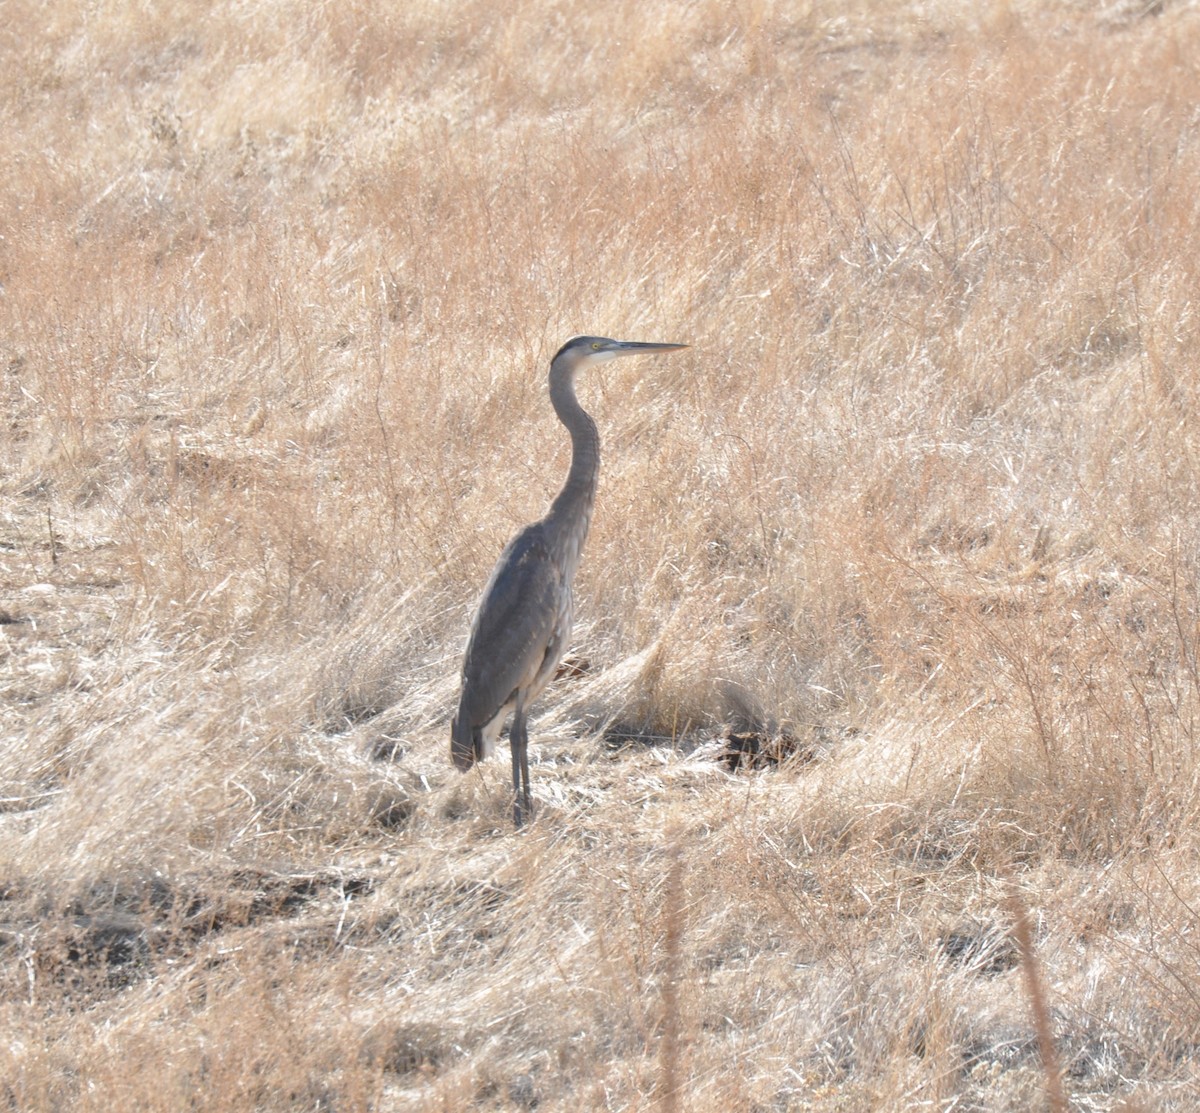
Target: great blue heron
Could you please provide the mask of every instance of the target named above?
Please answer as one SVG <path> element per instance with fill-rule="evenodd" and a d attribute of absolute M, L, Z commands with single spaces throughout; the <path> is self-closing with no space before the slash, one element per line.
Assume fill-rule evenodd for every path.
<path fill-rule="evenodd" d="M 599 437 L 595 423 L 576 399 L 575 378 L 580 368 L 622 356 L 679 350 L 688 345 L 630 342 L 587 336 L 570 339 L 554 356 L 549 371 L 549 399 L 572 439 L 572 458 L 566 482 L 545 516 L 516 534 L 503 551 L 484 590 L 472 627 L 463 663 L 460 701 L 451 728 L 451 755 L 458 770 L 465 771 L 494 751 L 496 740 L 509 713 L 514 714 L 510 734 L 514 792 L 514 820 L 518 828 L 532 808 L 527 753 L 527 714 L 530 705 L 551 679 L 569 640 L 572 623 L 572 586 L 591 519 L 599 469 Z"/>

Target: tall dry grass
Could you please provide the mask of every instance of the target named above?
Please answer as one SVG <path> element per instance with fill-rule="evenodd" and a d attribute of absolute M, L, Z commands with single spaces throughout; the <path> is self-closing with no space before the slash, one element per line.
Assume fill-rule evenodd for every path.
<path fill-rule="evenodd" d="M 1198 1098 L 1197 802 L 1197 318 L 1200 158 L 1195 101 L 1200 25 L 1189 3 L 593 5 L 382 4 L 45 5 L 9 0 L 0 28 L 0 353 L 6 434 L 0 440 L 1 981 L 0 1093 L 13 1109 L 1014 1109 L 1192 1109 Z M 545 400 L 545 364 L 558 344 L 577 332 L 692 344 L 673 360 L 613 365 L 580 385 L 605 441 L 600 501 L 579 582 L 574 650 L 589 667 L 546 693 L 534 722 L 535 826 L 511 832 L 504 760 L 461 778 L 447 762 L 447 727 L 470 610 L 501 544 L 556 492 L 570 449 Z"/>

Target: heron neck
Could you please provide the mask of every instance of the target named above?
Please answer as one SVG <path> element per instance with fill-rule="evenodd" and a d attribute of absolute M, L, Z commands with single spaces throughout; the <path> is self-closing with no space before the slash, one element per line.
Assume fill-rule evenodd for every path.
<path fill-rule="evenodd" d="M 551 506 L 545 522 L 570 550 L 569 557 L 572 564 L 576 563 L 589 527 L 596 491 L 599 468 L 600 443 L 596 424 L 577 401 L 572 374 L 564 369 L 552 368 L 550 376 L 550 395 L 552 404 L 560 420 L 570 433 L 572 444 L 572 459 L 566 482 Z"/>

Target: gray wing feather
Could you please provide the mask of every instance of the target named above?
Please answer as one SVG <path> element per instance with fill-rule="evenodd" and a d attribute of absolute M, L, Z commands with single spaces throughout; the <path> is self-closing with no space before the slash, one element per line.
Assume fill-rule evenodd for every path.
<path fill-rule="evenodd" d="M 520 685 L 529 683 L 543 667 L 548 650 L 561 648 L 561 632 L 555 637 L 564 608 L 570 613 L 564 594 L 570 591 L 550 553 L 541 524 L 536 522 L 517 535 L 503 551 L 484 591 L 471 631 L 464 660 L 459 718 L 475 727 L 489 722 L 507 702 Z"/>

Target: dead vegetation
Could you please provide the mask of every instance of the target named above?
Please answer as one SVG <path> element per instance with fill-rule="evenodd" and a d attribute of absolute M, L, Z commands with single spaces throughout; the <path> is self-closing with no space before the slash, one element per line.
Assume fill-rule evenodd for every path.
<path fill-rule="evenodd" d="M 506 14 L 484 4 L 382 4 L 93 7 L 12 0 L 5 8 L 0 106 L 0 727 L 0 1103 L 21 1111 L 141 1109 L 1189 1110 L 1198 1099 L 1200 949 L 1195 944 L 1200 507 L 1196 382 L 1200 145 L 1194 97 L 1200 30 L 1191 4 L 699 4 L 630 9 L 547 1 Z M 613 368 L 580 385 L 605 441 L 600 499 L 579 586 L 575 656 L 542 701 L 531 730 L 538 823 L 512 833 L 504 760 L 461 778 L 448 763 L 448 723 L 470 611 L 500 546 L 558 487 L 569 449 L 545 400 L 545 363 L 563 339 L 580 332 L 691 343 L 675 362 Z"/>

